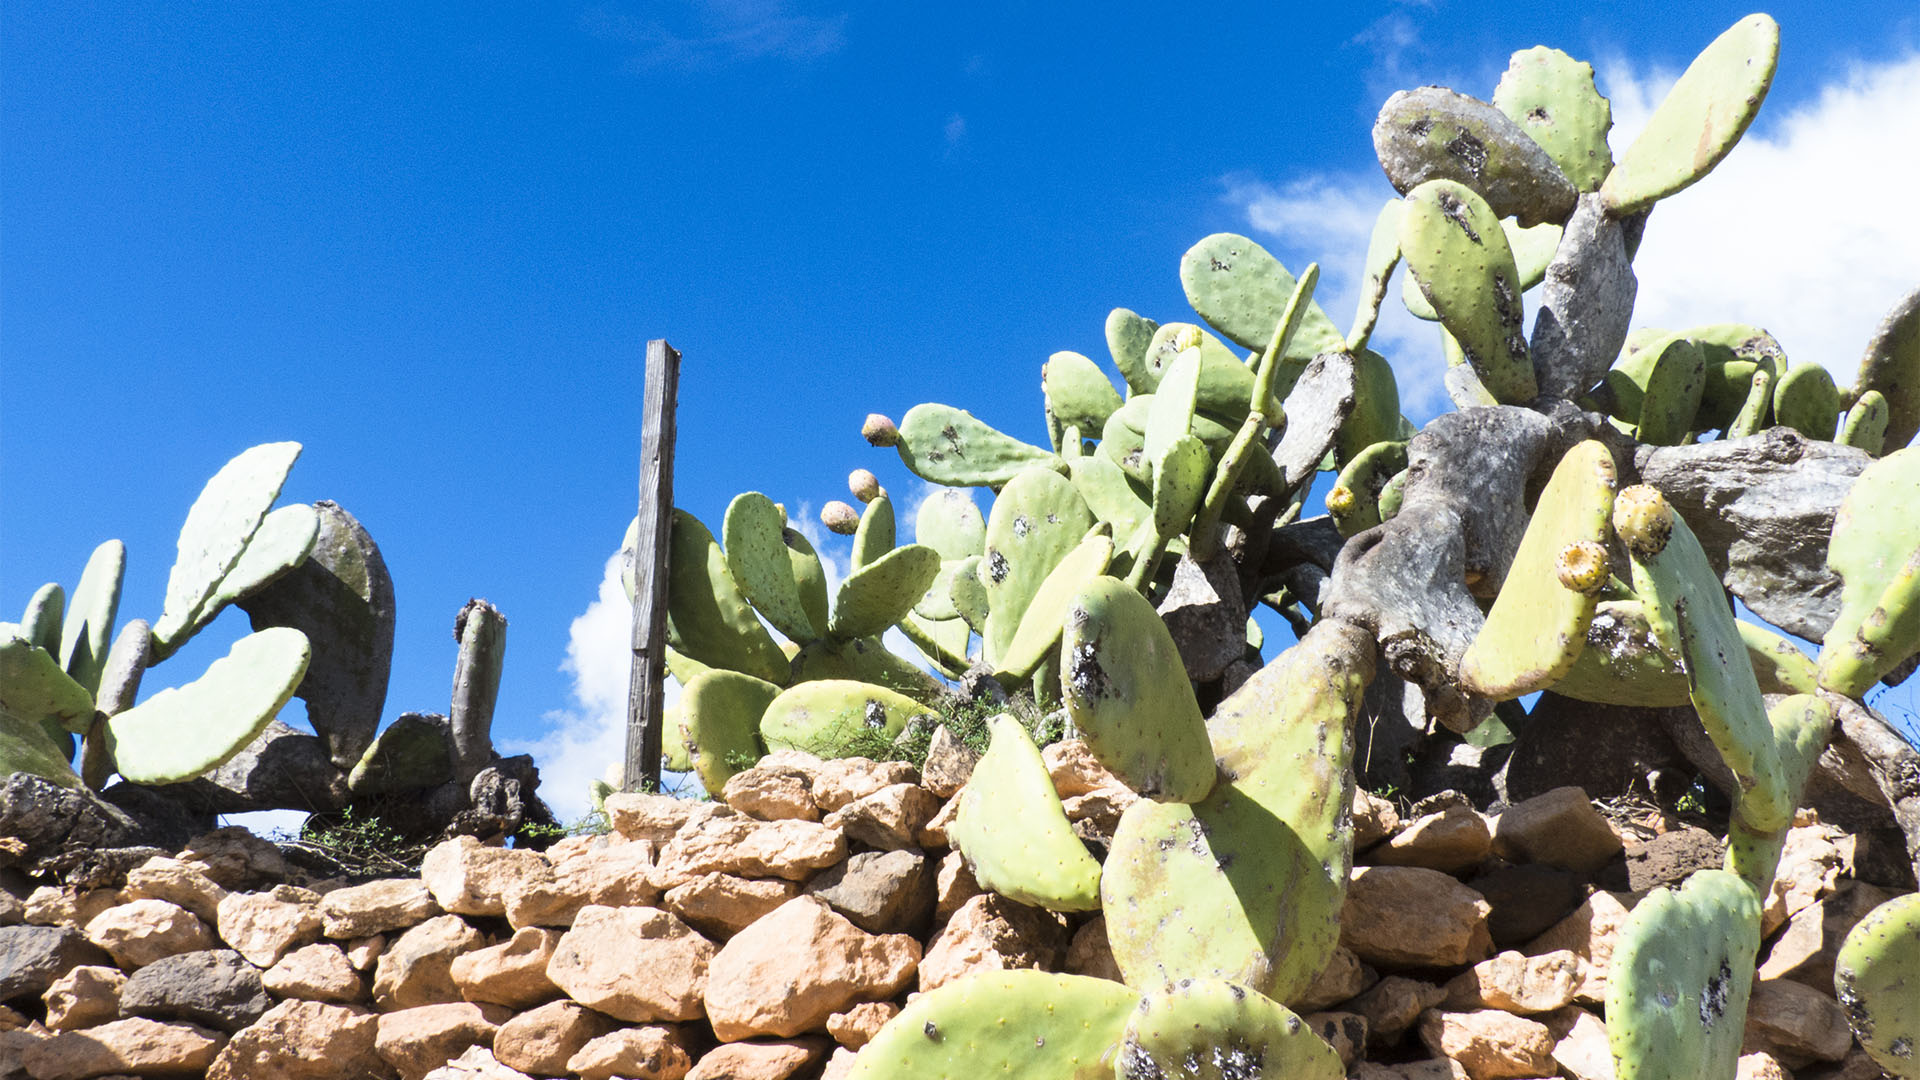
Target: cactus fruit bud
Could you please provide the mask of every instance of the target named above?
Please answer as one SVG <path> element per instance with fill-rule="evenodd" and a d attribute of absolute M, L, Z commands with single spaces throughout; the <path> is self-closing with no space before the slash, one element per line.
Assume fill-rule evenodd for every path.
<path fill-rule="evenodd" d="M 1197 326 L 1187 325 L 1179 328 L 1173 335 L 1172 342 L 1176 353 L 1187 349 L 1200 347 L 1202 342 L 1201 332 Z"/>
<path fill-rule="evenodd" d="M 1663 494 L 1650 485 L 1633 485 L 1618 493 L 1613 514 L 1613 527 L 1632 553 L 1644 557 L 1656 555 L 1664 549 L 1673 530 L 1673 510 Z"/>
<path fill-rule="evenodd" d="M 881 414 L 875 413 L 868 415 L 863 423 L 861 431 L 863 437 L 872 445 L 878 447 L 892 447 L 898 443 L 899 433 L 895 423 L 889 418 Z"/>
<path fill-rule="evenodd" d="M 824 505 L 820 512 L 821 521 L 831 532 L 841 535 L 853 535 L 859 528 L 860 514 L 850 505 L 842 501 L 834 500 Z"/>
<path fill-rule="evenodd" d="M 1354 509 L 1356 500 L 1355 493 L 1345 485 L 1339 485 L 1330 490 L 1326 497 L 1326 505 L 1329 512 L 1337 516 L 1342 516 L 1349 513 Z"/>
<path fill-rule="evenodd" d="M 1556 575 L 1561 585 L 1567 589 L 1587 595 L 1594 595 L 1609 579 L 1609 560 L 1605 549 L 1601 544 L 1588 540 L 1569 544 L 1559 552 L 1555 564 Z"/>
<path fill-rule="evenodd" d="M 865 469 L 855 469 L 848 475 L 848 486 L 851 493 L 862 503 L 868 503 L 885 493 L 874 473 Z"/>

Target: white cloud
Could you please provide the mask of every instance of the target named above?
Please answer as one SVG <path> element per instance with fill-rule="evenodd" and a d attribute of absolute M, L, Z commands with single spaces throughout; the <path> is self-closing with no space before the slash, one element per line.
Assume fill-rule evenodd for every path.
<path fill-rule="evenodd" d="M 1829 367 L 1841 385 L 1849 384 L 1869 335 L 1897 300 L 1920 283 L 1920 214 L 1912 213 L 1907 186 L 1920 164 L 1920 54 L 1882 65 L 1855 65 L 1806 101 L 1763 109 L 1760 123 L 1705 180 L 1656 207 L 1634 265 L 1640 282 L 1634 325 L 1682 327 L 1721 322 L 1748 322 L 1770 330 L 1796 362 L 1817 361 Z M 1249 226 L 1292 270 L 1315 258 L 1322 263 L 1321 303 L 1340 328 L 1349 325 L 1373 217 L 1391 189 L 1378 173 L 1358 175 L 1308 174 L 1275 184 L 1229 177 L 1227 198 L 1245 208 Z M 1444 364 L 1432 328 L 1407 315 L 1398 299 L 1398 270 L 1372 346 L 1392 360 L 1401 383 L 1404 411 L 1418 422 L 1447 406 L 1438 380 Z M 1599 83 L 1614 105 L 1616 154 L 1624 151 L 1677 76 L 1673 72 L 1639 71 L 1628 61 L 1603 62 Z"/>
<path fill-rule="evenodd" d="M 958 113 L 952 113 L 946 121 L 943 129 L 945 141 L 949 147 L 956 145 L 965 137 L 967 130 L 967 122 L 964 116 Z"/>
<path fill-rule="evenodd" d="M 817 16 L 790 12 L 786 0 L 696 0 L 681 4 L 649 4 L 647 16 L 628 15 L 618 4 L 607 3 L 588 10 L 581 18 L 581 27 L 594 37 L 635 47 L 629 65 L 640 70 L 664 67 L 703 69 L 734 62 L 774 59 L 803 63 L 837 52 L 844 46 L 847 15 Z"/>

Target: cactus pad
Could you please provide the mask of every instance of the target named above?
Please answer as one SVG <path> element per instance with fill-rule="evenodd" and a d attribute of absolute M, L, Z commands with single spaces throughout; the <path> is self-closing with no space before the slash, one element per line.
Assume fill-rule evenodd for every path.
<path fill-rule="evenodd" d="M 1261 246 L 1247 237 L 1221 232 L 1202 239 L 1183 255 L 1180 267 L 1181 283 L 1194 310 L 1219 332 L 1245 349 L 1265 348 L 1296 284 L 1294 276 Z M 1320 352 L 1345 349 L 1345 339 L 1317 304 L 1310 306 L 1284 355 L 1299 360 L 1309 359 Z"/>
<path fill-rule="evenodd" d="M 37 725 L 47 719 L 68 732 L 84 733 L 94 717 L 94 696 L 64 671 L 51 653 L 22 635 L 19 624 L 0 624 L 0 711 Z"/>
<path fill-rule="evenodd" d="M 901 419 L 896 449 L 908 469 L 925 480 L 947 486 L 1001 486 L 1023 470 L 1033 466 L 1062 467 L 1061 459 L 1052 452 L 1017 440 L 973 417 L 969 412 L 944 405 L 929 403 L 915 406 Z"/>
<path fill-rule="evenodd" d="M 1342 1080 L 1346 1073 L 1339 1055 L 1292 1011 L 1248 987 L 1217 979 L 1193 979 L 1148 992 L 1128 1019 L 1115 1072 L 1118 1080 L 1166 1080 L 1173 1077 L 1195 1080 Z"/>
<path fill-rule="evenodd" d="M 1086 432 L 1099 431 L 1110 415 L 1122 405 L 1122 399 L 1105 374 L 1091 359 L 1075 351 L 1055 352 L 1042 367 L 1042 386 L 1048 410 L 1058 423 L 1077 427 Z"/>
<path fill-rule="evenodd" d="M 761 720 L 766 709 L 781 692 L 778 685 L 726 669 L 714 669 L 696 676 L 685 685 L 680 700 L 685 746 L 695 772 L 708 793 L 720 792 L 731 775 L 759 760 L 766 750 L 760 735 Z"/>
<path fill-rule="evenodd" d="M 1156 380 L 1148 374 L 1146 358 L 1148 348 L 1159 327 L 1157 323 L 1125 308 L 1116 308 L 1109 314 L 1105 326 L 1105 334 L 1110 354 L 1132 394 L 1150 393 Z"/>
<path fill-rule="evenodd" d="M 818 599 L 804 593 L 800 577 L 796 572 L 795 555 L 789 536 L 805 542 L 798 532 L 787 527 L 781 512 L 769 497 L 756 491 L 738 494 L 728 506 L 723 525 L 725 556 L 729 571 L 745 598 L 774 628 L 791 640 L 806 643 L 825 635 L 825 618 L 815 624 L 816 608 L 826 608 L 824 578 L 820 578 Z"/>
<path fill-rule="evenodd" d="M 1564 222 L 1574 210 L 1578 192 L 1545 149 L 1493 105 L 1441 87 L 1430 86 L 1393 94 L 1383 106 L 1373 127 L 1373 147 L 1394 188 L 1406 195 L 1428 181 L 1441 180 L 1469 187 L 1492 209 L 1494 218 L 1517 217 L 1522 226 Z"/>
<path fill-rule="evenodd" d="M 1100 906 L 1101 867 L 1073 832 L 1039 751 L 1023 726 L 1008 714 L 990 717 L 991 744 L 959 797 L 961 801 L 949 833 L 982 887 L 1017 901 L 1059 911 L 1097 910 Z"/>
<path fill-rule="evenodd" d="M 1760 937 L 1761 904 L 1753 889 L 1734 873 L 1706 869 L 1692 875 L 1678 892 L 1658 888 L 1639 902 L 1622 925 L 1614 950 L 1606 998 L 1607 1031 L 1619 1080 L 1719 1080 L 1735 1076 Z"/>
<path fill-rule="evenodd" d="M 855 573 L 878 561 L 895 548 L 895 515 L 891 499 L 882 492 L 866 501 L 855 532 L 850 557 L 850 573 Z"/>
<path fill-rule="evenodd" d="M 1807 363 L 1789 367 L 1780 377 L 1774 388 L 1773 409 L 1778 424 L 1794 428 L 1809 439 L 1828 441 L 1833 439 L 1840 412 L 1839 396 L 1831 375 L 1823 365 Z"/>
<path fill-rule="evenodd" d="M 1825 637 L 1819 660 L 1821 686 L 1856 698 L 1920 648 L 1920 516 L 1911 510 L 1920 503 L 1920 446 L 1895 452 L 1867 466 L 1841 503 L 1829 545 L 1828 565 L 1842 577 L 1840 612 Z"/>
<path fill-rule="evenodd" d="M 357 796 L 394 794 L 434 787 L 454 778 L 453 757 L 446 718 L 421 713 L 404 713 L 380 732 L 348 774 L 348 788 Z"/>
<path fill-rule="evenodd" d="M 1517 124 L 1544 149 L 1578 191 L 1597 191 L 1613 164 L 1607 138 L 1612 123 L 1610 102 L 1595 89 L 1593 68 L 1556 49 L 1540 46 L 1515 52 L 1492 97 L 1492 104 Z"/>
<path fill-rule="evenodd" d="M 1920 995 L 1914 992 L 1920 984 L 1920 894 L 1905 894 L 1879 905 L 1848 932 L 1835 963 L 1835 991 L 1853 1030 L 1868 1055 L 1891 1075 L 1906 1080 L 1920 1077 Z"/>
<path fill-rule="evenodd" d="M 1429 180 L 1408 194 L 1399 237 L 1403 254 L 1424 295 L 1488 392 L 1501 403 L 1524 404 L 1537 396 L 1537 385 L 1524 333 L 1520 280 L 1509 243 L 1494 211 L 1472 189 L 1451 180 Z"/>
<path fill-rule="evenodd" d="M 193 779 L 219 767 L 259 736 L 291 697 L 305 674 L 312 651 L 303 632 L 288 627 L 273 627 L 244 636 L 222 659 L 214 661 L 200 678 L 184 686 L 162 690 L 136 706 L 107 718 L 106 740 L 119 773 L 130 782 L 145 784 L 175 783 Z"/>
<path fill-rule="evenodd" d="M 1110 980 L 1029 970 L 977 972 L 918 996 L 859 1052 L 846 1080 L 976 1080 L 989 1075 L 1031 1077 L 1035 1080 L 1108 1080 L 1114 1075 L 1114 1052 L 1130 1014 L 1140 1001 L 1138 993 Z"/>
<path fill-rule="evenodd" d="M 997 662 L 996 672 L 1018 678 L 1027 677 L 1047 654 L 1055 652 L 1072 603 L 1082 588 L 1105 573 L 1114 553 L 1113 539 L 1102 531 L 1090 535 L 1060 561 L 1039 585 L 1006 652 Z"/>
<path fill-rule="evenodd" d="M 987 660 L 994 662 L 1005 655 L 1035 592 L 1053 568 L 1076 547 L 1094 523 L 1091 511 L 1066 477 L 1044 469 L 1030 469 L 1008 482 L 994 503 L 987 522 L 987 547 L 977 571 L 989 603 L 982 635 Z"/>
<path fill-rule="evenodd" d="M 852 573 L 839 584 L 828 626 L 830 636 L 841 641 L 878 635 L 905 617 L 939 574 L 942 563 L 937 552 L 922 545 L 909 545 L 892 551 Z M 877 498 L 869 509 L 882 501 Z"/>
<path fill-rule="evenodd" d="M 1870 389 L 1865 391 L 1847 412 L 1835 441 L 1843 445 L 1856 447 L 1876 457 L 1885 449 L 1886 433 L 1890 418 L 1890 408 L 1888 400 L 1879 390 Z"/>
<path fill-rule="evenodd" d="M 743 672 L 766 681 L 785 682 L 789 663 L 739 589 L 720 546 L 705 526 L 692 515 L 675 508 L 669 545 L 668 584 L 670 644 L 687 656 L 709 666 Z"/>
<path fill-rule="evenodd" d="M 111 644 L 124 576 L 126 549 L 120 540 L 110 540 L 99 545 L 91 555 L 76 587 L 63 622 L 58 653 L 63 669 L 91 693 L 98 691 L 101 669 Z"/>
<path fill-rule="evenodd" d="M 202 609 L 242 554 L 278 495 L 302 447 L 294 441 L 255 446 L 234 457 L 211 478 L 189 511 L 178 541 L 178 556 L 170 573 L 162 615 L 153 625 L 156 661 L 167 657 L 212 616 L 201 617 Z"/>
<path fill-rule="evenodd" d="M 759 719 L 760 737 L 769 750 L 796 748 L 822 757 L 842 757 L 854 752 L 860 740 L 876 733 L 888 741 L 898 735 L 910 719 L 930 711 L 922 703 L 882 686 L 849 680 L 818 680 L 799 683 L 779 693 L 765 708 Z"/>
<path fill-rule="evenodd" d="M 1779 27 L 1770 16 L 1754 13 L 1725 31 L 1697 56 L 1653 113 L 1642 132 L 1621 156 L 1598 190 L 1610 213 L 1618 217 L 1634 213 L 1699 181 L 1729 153 L 1755 117 L 1769 90 L 1779 56 Z"/>
<path fill-rule="evenodd" d="M 1920 430 L 1920 288 L 1902 298 L 1877 329 L 1866 350 L 1855 382 L 1853 398 L 1861 401 L 1868 391 L 1879 391 L 1885 398 L 1890 409 L 1884 436 L 1886 450 L 1896 450 L 1906 447 Z"/>

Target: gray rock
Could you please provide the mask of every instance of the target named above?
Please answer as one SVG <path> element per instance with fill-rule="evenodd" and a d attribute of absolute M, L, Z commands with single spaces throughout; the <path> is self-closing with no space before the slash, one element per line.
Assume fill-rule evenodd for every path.
<path fill-rule="evenodd" d="M 952 798 L 969 779 L 975 766 L 982 755 L 961 743 L 944 724 L 934 730 L 922 772 L 922 785 L 941 799 Z"/>
<path fill-rule="evenodd" d="M 182 953 L 167 957 L 134 972 L 120 992 L 121 1014 L 159 1020 L 182 1020 L 233 1033 L 259 1019 L 273 1004 L 264 987 L 260 971 L 234 951 L 223 949 Z"/>
<path fill-rule="evenodd" d="M 805 893 L 819 897 L 857 926 L 871 933 L 921 933 L 931 916 L 935 897 L 933 869 L 924 855 L 915 849 L 854 854 L 845 862 L 820 873 L 806 888 Z"/>
<path fill-rule="evenodd" d="M 287 808 L 321 811 L 339 809 L 347 799 L 346 774 L 332 764 L 322 739 L 299 731 L 276 718 L 260 736 L 214 772 L 188 782 L 158 787 L 155 791 L 198 812 L 216 814 Z"/>
<path fill-rule="evenodd" d="M 70 926 L 52 926 L 16 925 L 0 927 L 0 1003 L 26 998 L 36 998 L 50 988 L 54 982 L 73 968 L 84 965 L 112 966 L 113 961 L 107 953 L 87 940 L 78 928 Z"/>

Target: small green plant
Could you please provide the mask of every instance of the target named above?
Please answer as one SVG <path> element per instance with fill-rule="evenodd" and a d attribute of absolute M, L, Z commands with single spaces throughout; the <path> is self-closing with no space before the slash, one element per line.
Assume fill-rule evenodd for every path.
<path fill-rule="evenodd" d="M 409 839 L 391 826 L 376 813 L 356 810 L 350 806 L 335 814 L 317 814 L 309 817 L 298 836 L 281 840 L 323 856 L 337 864 L 344 873 L 354 876 L 386 876 L 417 874 L 431 844 L 424 840 Z"/>

